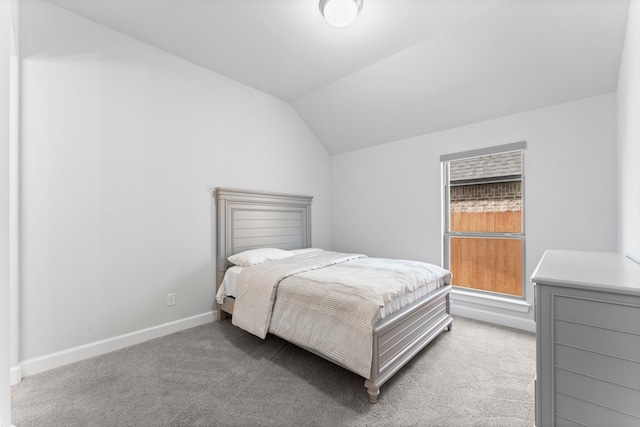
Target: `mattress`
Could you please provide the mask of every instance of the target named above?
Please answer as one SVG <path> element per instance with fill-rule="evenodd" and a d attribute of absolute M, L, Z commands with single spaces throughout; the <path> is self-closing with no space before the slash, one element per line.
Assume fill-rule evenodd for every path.
<path fill-rule="evenodd" d="M 435 289 L 445 284 L 444 281 L 439 280 L 411 292 L 400 295 L 395 298 L 381 307 L 378 316 L 378 320 L 385 318 L 409 304 L 421 298 L 431 292 Z M 237 284 L 238 278 L 245 267 L 237 266 L 232 266 L 226 272 L 216 295 L 216 300 L 218 304 L 223 304 L 225 297 L 235 298 L 237 294 Z"/>

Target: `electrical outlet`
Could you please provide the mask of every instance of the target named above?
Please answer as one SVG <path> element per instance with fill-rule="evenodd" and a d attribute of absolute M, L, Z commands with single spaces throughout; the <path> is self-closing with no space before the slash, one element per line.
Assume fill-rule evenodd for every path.
<path fill-rule="evenodd" d="M 171 294 L 167 294 L 167 306 L 172 306 L 176 304 L 175 293 L 169 293 Z"/>

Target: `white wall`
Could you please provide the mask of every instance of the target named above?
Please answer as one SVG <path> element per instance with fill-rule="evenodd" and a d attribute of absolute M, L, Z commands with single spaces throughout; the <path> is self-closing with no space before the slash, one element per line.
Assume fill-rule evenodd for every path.
<path fill-rule="evenodd" d="M 215 207 L 212 192 L 216 186 L 313 195 L 313 245 L 328 248 L 330 219 L 329 202 L 330 160 L 326 151 L 288 104 L 98 25 L 41 0 L 23 2 L 20 24 L 22 105 L 21 210 L 21 359 L 26 365 L 50 354 L 128 333 L 211 312 L 214 303 L 215 281 Z M 166 293 L 176 293 L 177 304 L 169 309 L 166 305 Z"/>
<path fill-rule="evenodd" d="M 629 5 L 628 18 L 625 41 L 620 70 L 617 95 L 618 103 L 618 130 L 619 160 L 620 222 L 619 227 L 621 252 L 640 262 L 640 170 L 638 166 L 640 162 L 640 97 L 640 1 L 632 0 Z"/>
<path fill-rule="evenodd" d="M 414 259 L 441 264 L 441 180 L 440 155 L 526 140 L 525 165 L 526 277 L 530 277 L 544 251 L 548 249 L 567 249 L 615 251 L 617 242 L 616 173 L 616 94 L 606 94 L 601 96 L 408 139 L 332 157 L 332 229 L 331 238 L 333 250 L 362 252 L 375 256 Z M 531 320 L 534 313 L 519 314 L 497 311 L 501 314 Z M 527 300 L 532 303 L 532 290 L 528 287 Z"/>
<path fill-rule="evenodd" d="M 9 125 L 10 121 L 9 114 L 10 62 L 10 33 L 12 18 L 11 0 L 0 0 L 0 51 L 0 101 L 0 153 L 0 427 L 11 425 L 11 412 L 9 378 L 10 361 L 9 354 L 10 333 L 9 324 L 9 213 L 9 146 L 10 134 Z"/>

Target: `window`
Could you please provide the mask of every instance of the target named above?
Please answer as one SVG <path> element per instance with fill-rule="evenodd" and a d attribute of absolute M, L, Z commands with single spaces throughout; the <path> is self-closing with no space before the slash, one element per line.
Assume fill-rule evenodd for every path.
<path fill-rule="evenodd" d="M 445 265 L 453 274 L 452 284 L 458 287 L 516 297 L 524 297 L 523 281 L 525 236 L 524 229 L 524 143 L 517 143 L 493 148 L 445 156 L 441 158 L 444 172 L 445 216 L 444 248 Z"/>

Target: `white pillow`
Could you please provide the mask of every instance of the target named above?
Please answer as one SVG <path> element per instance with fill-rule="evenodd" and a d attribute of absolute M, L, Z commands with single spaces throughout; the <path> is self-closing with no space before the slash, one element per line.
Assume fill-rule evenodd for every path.
<path fill-rule="evenodd" d="M 242 252 L 228 257 L 228 260 L 235 265 L 242 266 L 249 266 L 259 264 L 264 262 L 286 258 L 295 255 L 290 252 L 285 250 L 274 248 L 260 248 Z"/>
<path fill-rule="evenodd" d="M 317 248 L 305 248 L 301 249 L 296 249 L 288 251 L 296 255 L 301 254 L 315 252 L 323 251 L 323 249 Z"/>

